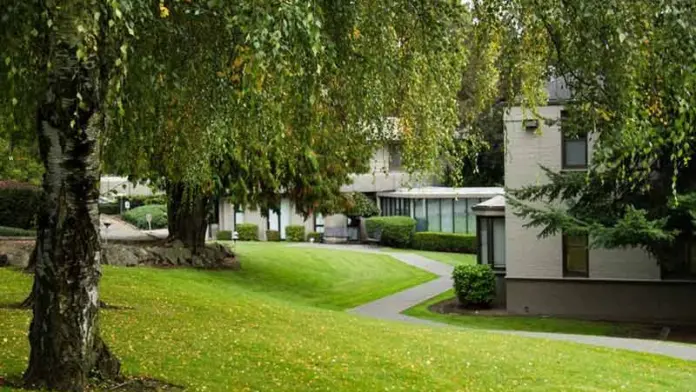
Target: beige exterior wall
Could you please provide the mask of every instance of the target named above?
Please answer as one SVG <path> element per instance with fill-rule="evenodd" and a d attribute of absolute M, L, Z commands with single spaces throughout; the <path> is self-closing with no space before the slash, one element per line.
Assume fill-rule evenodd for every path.
<path fill-rule="evenodd" d="M 146 196 L 153 195 L 152 189 L 149 186 L 140 184 L 134 185 L 126 177 L 110 176 L 105 176 L 100 177 L 100 195 L 109 196 L 119 195 L 136 196 Z M 157 193 L 163 193 L 162 191 Z"/>
<path fill-rule="evenodd" d="M 266 239 L 266 231 L 268 226 L 268 222 L 267 218 L 263 217 L 260 210 L 247 207 L 243 213 L 243 223 L 257 224 L 258 228 L 258 237 L 261 241 Z M 220 230 L 234 230 L 234 216 L 235 206 L 228 200 L 221 200 L 220 205 L 220 213 L 219 224 Z M 306 219 L 296 211 L 294 206 L 291 202 L 289 225 L 304 225 L 306 234 L 314 230 L 314 225 L 313 216 L 310 216 Z"/>
<path fill-rule="evenodd" d="M 362 174 L 356 174 L 352 176 L 352 183 L 341 188 L 341 192 L 363 192 L 363 193 L 392 191 L 399 188 L 408 187 L 427 186 L 433 183 L 433 178 L 419 178 L 425 176 L 410 175 L 399 168 L 394 168 L 390 167 L 390 151 L 388 147 L 379 148 L 374 154 L 370 162 L 370 169 L 368 173 Z"/>
<path fill-rule="evenodd" d="M 507 147 L 505 173 L 505 186 L 514 189 L 531 184 L 539 184 L 548 181 L 540 166 L 544 166 L 556 171 L 562 169 L 562 140 L 560 130 L 557 124 L 549 125 L 540 120 L 540 130 L 535 133 L 524 130 L 522 124 L 524 117 L 521 108 L 512 108 L 505 116 Z M 514 215 L 512 208 L 507 208 L 506 213 L 506 261 L 508 278 L 563 278 L 562 253 L 562 241 L 560 235 L 543 239 L 538 238 L 539 229 L 525 229 L 523 220 Z M 656 262 L 645 252 L 639 249 L 621 250 L 591 249 L 589 256 L 589 279 L 620 279 L 653 280 L 660 279 L 660 269 Z M 545 118 L 556 120 L 560 118 L 562 106 L 549 106 L 539 108 L 539 113 Z M 589 141 L 588 156 L 591 157 L 594 139 L 590 134 Z"/>

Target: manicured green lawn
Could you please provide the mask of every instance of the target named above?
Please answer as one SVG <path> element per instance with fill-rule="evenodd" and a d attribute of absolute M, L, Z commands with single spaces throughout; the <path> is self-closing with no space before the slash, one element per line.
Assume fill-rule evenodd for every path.
<path fill-rule="evenodd" d="M 357 306 L 434 279 L 435 275 L 419 269 L 408 266 L 386 255 L 382 255 L 338 250 L 292 247 L 282 243 L 255 242 L 239 242 L 235 252 L 242 264 L 242 270 L 234 273 L 221 274 L 216 272 L 206 274 L 212 279 L 234 284 L 247 290 L 318 307 L 341 310 Z"/>
<path fill-rule="evenodd" d="M 427 308 L 432 305 L 455 297 L 454 291 L 449 291 L 416 306 L 403 313 L 412 316 L 469 328 L 496 330 L 511 330 L 568 333 L 573 334 L 603 335 L 614 336 L 631 336 L 640 327 L 623 324 L 614 324 L 607 322 L 600 322 L 544 317 L 489 316 L 456 314 L 443 314 L 431 311 Z"/>
<path fill-rule="evenodd" d="M 385 248 L 384 252 L 404 252 L 417 254 L 430 259 L 455 266 L 461 264 L 476 264 L 476 255 L 472 254 L 459 253 L 437 252 L 406 249 Z"/>
<path fill-rule="evenodd" d="M 151 376 L 184 386 L 193 391 L 576 391 L 691 391 L 696 383 L 696 364 L 667 358 L 565 343 L 449 328 L 432 328 L 373 320 L 310 305 L 333 307 L 347 306 L 348 300 L 339 296 L 349 291 L 325 286 L 329 276 L 350 275 L 340 286 L 358 291 L 361 279 L 374 279 L 352 267 L 349 256 L 331 273 L 318 260 L 334 265 L 334 251 L 287 249 L 281 246 L 264 244 L 240 247 L 244 272 L 208 272 L 188 269 L 104 268 L 102 298 L 110 304 L 133 307 L 129 310 L 107 310 L 102 312 L 102 335 L 123 362 L 123 370 L 128 375 Z M 0 378 L 17 378 L 25 368 L 28 352 L 26 334 L 31 312 L 0 308 Z M 0 268 L 0 303 L 13 303 L 23 299 L 32 284 L 29 275 Z M 289 271 L 264 278 L 263 274 L 283 265 Z M 301 277 L 316 272 L 324 278 Z M 393 269 L 373 267 L 385 274 Z M 385 259 L 377 258 L 372 261 L 381 264 Z M 311 286 L 303 289 L 302 282 Z"/>

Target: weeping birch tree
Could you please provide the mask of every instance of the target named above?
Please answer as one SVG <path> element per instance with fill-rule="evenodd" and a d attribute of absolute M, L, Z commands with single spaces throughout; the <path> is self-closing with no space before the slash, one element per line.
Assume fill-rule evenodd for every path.
<path fill-rule="evenodd" d="M 175 204 L 173 232 L 197 246 L 200 240 L 200 216 L 216 186 L 246 201 L 270 202 L 279 191 L 288 192 L 308 211 L 325 195 L 335 194 L 350 172 L 361 171 L 374 143 L 385 138 L 384 118 L 397 117 L 408 168 L 433 169 L 437 159 L 447 156 L 457 117 L 456 96 L 466 55 L 466 34 L 471 22 L 469 9 L 457 1 L 435 3 L 404 0 L 378 1 L 265 1 L 3 0 L 0 9 L 0 35 L 4 44 L 0 66 L 0 120 L 17 131 L 37 134 L 44 171 L 43 188 L 47 202 L 39 215 L 33 312 L 29 336 L 31 351 L 24 379 L 27 386 L 61 390 L 85 390 L 91 376 L 109 380 L 119 375 L 120 363 L 99 335 L 98 312 L 101 251 L 97 202 L 103 152 L 121 168 L 141 177 L 164 177 L 182 201 Z"/>

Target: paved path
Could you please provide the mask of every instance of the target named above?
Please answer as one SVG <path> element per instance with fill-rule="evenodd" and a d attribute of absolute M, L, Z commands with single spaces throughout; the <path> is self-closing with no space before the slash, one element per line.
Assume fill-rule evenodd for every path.
<path fill-rule="evenodd" d="M 116 217 L 103 215 L 100 218 L 100 235 L 108 240 L 135 241 L 151 241 L 156 238 L 166 238 L 168 234 L 166 229 L 162 230 L 144 231 L 140 230 L 126 222 Z M 105 223 L 110 224 L 107 230 Z"/>
<path fill-rule="evenodd" d="M 379 247 L 370 246 L 307 244 L 300 244 L 296 246 L 308 246 L 321 248 L 386 254 L 410 265 L 436 274 L 439 278 L 349 310 L 350 313 L 386 320 L 398 321 L 437 327 L 453 327 L 453 325 L 413 317 L 402 314 L 405 310 L 436 296 L 452 288 L 452 281 L 451 276 L 453 267 L 415 254 L 409 253 L 382 251 Z M 481 331 L 534 338 L 539 338 L 577 343 L 616 349 L 621 349 L 640 352 L 667 356 L 680 359 L 696 361 L 696 345 L 680 344 L 662 341 L 587 335 L 575 335 L 571 334 L 496 330 L 476 330 Z"/>

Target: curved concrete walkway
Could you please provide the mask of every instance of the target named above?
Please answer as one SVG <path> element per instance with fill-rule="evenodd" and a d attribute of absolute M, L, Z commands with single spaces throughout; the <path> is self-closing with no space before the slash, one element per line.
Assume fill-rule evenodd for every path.
<path fill-rule="evenodd" d="M 464 329 L 468 328 L 404 315 L 402 312 L 414 306 L 438 295 L 452 288 L 452 266 L 414 254 L 405 252 L 394 252 L 384 251 L 377 247 L 349 245 L 299 244 L 295 246 L 305 246 L 326 249 L 346 250 L 351 251 L 386 254 L 402 262 L 435 274 L 438 278 L 431 281 L 357 307 L 349 310 L 350 313 L 386 320 L 398 321 L 437 327 L 452 327 Z M 687 360 L 696 361 L 696 345 L 681 344 L 662 341 L 601 336 L 504 330 L 488 330 L 474 329 L 480 331 L 534 338 L 539 338 L 577 343 L 616 349 L 620 349 L 665 356 Z"/>

